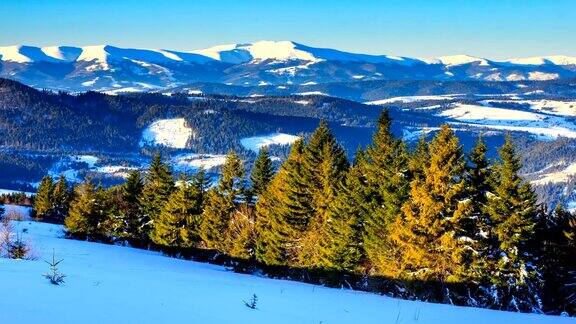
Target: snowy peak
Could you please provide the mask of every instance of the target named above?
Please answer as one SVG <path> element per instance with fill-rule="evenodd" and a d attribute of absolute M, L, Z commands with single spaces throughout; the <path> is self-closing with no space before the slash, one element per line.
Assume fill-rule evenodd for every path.
<path fill-rule="evenodd" d="M 467 64 L 476 63 L 481 66 L 485 66 L 489 65 L 488 60 L 468 55 L 458 55 L 442 56 L 437 58 L 424 60 L 427 62 L 433 64 L 443 64 L 449 66 L 454 66 Z"/>
<path fill-rule="evenodd" d="M 281 62 L 295 60 L 305 61 L 314 63 L 324 61 L 353 61 L 373 63 L 395 63 L 402 64 L 415 62 L 417 60 L 394 56 L 359 54 L 340 51 L 332 49 L 320 48 L 311 47 L 290 41 L 259 41 L 254 43 L 222 45 L 200 50 L 193 51 L 193 53 L 206 56 L 219 61 L 234 64 L 246 63 L 252 61 L 264 61 L 269 60 Z"/>
<path fill-rule="evenodd" d="M 216 60 L 228 63 L 235 64 L 245 63 L 254 60 L 259 61 L 272 60 L 279 61 L 298 60 L 315 62 L 319 59 L 315 57 L 311 53 L 298 49 L 298 44 L 288 41 L 260 41 L 255 43 L 222 45 L 200 50 L 193 51 L 193 53 L 206 56 Z"/>
<path fill-rule="evenodd" d="M 572 57 L 563 55 L 555 55 L 551 56 L 533 57 L 525 58 L 521 58 L 511 59 L 506 62 L 513 64 L 526 65 L 545 65 L 549 64 L 554 65 L 576 65 L 576 57 Z"/>

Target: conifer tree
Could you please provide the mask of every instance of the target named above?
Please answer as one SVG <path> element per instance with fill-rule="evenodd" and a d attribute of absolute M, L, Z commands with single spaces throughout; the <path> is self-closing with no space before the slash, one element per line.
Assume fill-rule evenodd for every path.
<path fill-rule="evenodd" d="M 395 138 L 391 131 L 392 123 L 388 111 L 384 110 L 379 118 L 377 130 L 366 152 L 366 161 L 362 166 L 366 175 L 366 182 L 369 191 L 368 200 L 370 204 L 368 212 L 364 221 L 364 234 L 363 243 L 368 259 L 376 269 L 382 268 L 382 263 L 387 263 L 387 254 L 392 251 L 389 247 L 389 227 L 401 213 L 401 207 L 408 197 L 409 182 L 408 175 L 408 155 L 404 143 L 399 139 Z"/>
<path fill-rule="evenodd" d="M 265 148 L 260 149 L 258 156 L 255 161 L 250 175 L 250 179 L 252 184 L 251 196 L 258 196 L 262 194 L 270 182 L 274 174 L 274 169 L 269 154 L 268 148 L 264 147 Z"/>
<path fill-rule="evenodd" d="M 365 177 L 363 173 L 364 153 L 359 150 L 356 154 L 356 161 L 347 174 L 346 179 L 339 191 L 341 192 L 337 197 L 330 205 L 328 211 L 328 217 L 325 225 L 319 234 L 321 238 L 318 243 L 316 257 L 314 261 L 316 267 L 331 270 L 344 271 L 356 271 L 363 257 L 362 238 L 362 225 L 363 221 L 367 216 L 370 209 L 368 203 L 369 193 Z"/>
<path fill-rule="evenodd" d="M 489 196 L 486 211 L 489 215 L 493 230 L 491 234 L 497 245 L 493 254 L 497 257 L 497 268 L 491 277 L 492 282 L 504 289 L 508 295 L 503 297 L 508 299 L 511 308 L 532 307 L 533 303 L 530 299 L 537 295 L 533 288 L 536 272 L 531 266 L 535 264 L 532 253 L 528 248 L 528 244 L 533 236 L 538 214 L 537 203 L 537 198 L 529 184 L 521 179 L 518 173 L 521 168 L 521 163 L 516 154 L 510 135 L 507 135 L 505 143 L 499 150 L 500 160 L 494 169 L 494 188 Z"/>
<path fill-rule="evenodd" d="M 416 177 L 411 183 L 410 198 L 402 207 L 403 217 L 397 217 L 389 231 L 392 245 L 393 257 L 388 259 L 388 263 L 383 263 L 384 273 L 396 277 L 411 279 L 447 281 L 461 281 L 458 277 L 461 267 L 466 265 L 462 259 L 462 251 L 456 235 L 459 220 L 471 212 L 470 203 L 466 196 L 465 170 L 466 166 L 462 150 L 457 138 L 448 126 L 444 125 L 429 145 L 430 160 L 424 168 L 421 177 Z"/>
<path fill-rule="evenodd" d="M 109 194 L 111 201 L 111 208 L 106 226 L 108 232 L 108 236 L 116 240 L 127 240 L 133 245 L 138 245 L 148 240 L 148 233 L 142 230 L 147 227 L 148 220 L 143 217 L 140 206 L 140 198 L 143 188 L 142 176 L 140 170 L 132 170 L 128 175 L 126 181 L 122 185 L 109 188 Z"/>
<path fill-rule="evenodd" d="M 193 246 L 193 244 L 199 241 L 198 229 L 200 221 L 200 217 L 202 204 L 200 190 L 193 184 L 189 183 L 188 179 L 185 176 L 180 182 L 181 184 L 171 195 L 161 211 L 155 222 L 151 235 L 152 241 L 156 244 L 168 247 L 179 247 L 184 248 Z"/>
<path fill-rule="evenodd" d="M 340 191 L 349 165 L 344 149 L 337 143 L 336 139 L 328 127 L 327 123 L 322 121 L 311 137 L 309 142 L 304 151 L 302 170 L 302 181 L 306 191 L 311 195 L 308 203 L 312 209 L 306 228 L 306 234 L 301 241 L 298 254 L 300 266 L 316 267 L 320 256 L 319 247 L 320 242 L 326 239 L 322 234 L 325 230 L 329 216 L 329 207 L 336 199 Z"/>
<path fill-rule="evenodd" d="M 236 206 L 236 199 L 240 198 L 239 196 L 244 193 L 245 187 L 243 176 L 245 172 L 243 164 L 238 155 L 234 151 L 230 151 L 227 155 L 217 187 L 210 190 L 208 192 L 200 226 L 200 236 L 207 247 L 220 250 L 224 250 L 224 233 L 228 225 L 230 217 Z"/>
<path fill-rule="evenodd" d="M 310 196 L 304 183 L 301 170 L 303 162 L 304 148 L 304 141 L 300 138 L 292 146 L 289 156 L 264 192 L 260 197 L 256 205 L 256 226 L 257 236 L 255 253 L 257 260 L 270 265 L 293 264 L 299 250 L 300 240 L 306 231 L 309 218 L 313 211 L 310 202 Z"/>
<path fill-rule="evenodd" d="M 53 209 L 51 217 L 50 216 L 51 221 L 58 223 L 62 223 L 65 217 L 68 213 L 71 196 L 70 190 L 67 182 L 64 176 L 60 176 L 59 180 L 57 182 L 54 187 L 52 195 L 53 204 Z"/>
<path fill-rule="evenodd" d="M 174 190 L 174 181 L 169 167 L 162 162 L 161 154 L 156 154 L 153 159 L 147 173 L 141 195 L 140 196 L 140 204 L 143 218 L 141 222 L 143 225 L 142 232 L 149 234 L 152 227 L 162 208 Z"/>
<path fill-rule="evenodd" d="M 96 188 L 90 180 L 87 180 L 75 187 L 75 196 L 70 205 L 70 210 L 68 215 L 65 219 L 64 224 L 66 229 L 71 235 L 82 238 L 96 238 L 100 236 L 100 223 L 105 220 L 104 210 L 106 209 L 103 203 L 104 196 L 102 188 Z"/>
<path fill-rule="evenodd" d="M 46 218 L 50 218 L 53 212 L 53 203 L 54 183 L 52 177 L 46 175 L 41 181 L 35 196 L 34 205 L 34 212 L 36 220 L 42 220 Z"/>
<path fill-rule="evenodd" d="M 254 255 L 255 234 L 254 211 L 252 207 L 245 205 L 242 205 L 233 212 L 224 236 L 225 240 L 224 244 L 226 253 L 233 257 L 244 259 L 251 259 Z"/>

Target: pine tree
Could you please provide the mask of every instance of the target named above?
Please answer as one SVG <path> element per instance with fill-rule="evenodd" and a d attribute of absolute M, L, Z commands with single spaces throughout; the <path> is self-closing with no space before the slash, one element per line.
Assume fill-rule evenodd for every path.
<path fill-rule="evenodd" d="M 224 236 L 225 240 L 224 244 L 226 253 L 233 257 L 244 259 L 251 259 L 254 255 L 255 233 L 254 211 L 252 207 L 246 205 L 242 205 L 233 212 Z"/>
<path fill-rule="evenodd" d="M 399 139 L 395 138 L 391 131 L 392 122 L 387 111 L 384 109 L 378 121 L 378 127 L 373 139 L 366 152 L 366 162 L 361 165 L 366 176 L 366 184 L 369 190 L 368 199 L 370 206 L 364 222 L 364 233 L 363 244 L 369 261 L 377 270 L 383 267 L 383 263 L 388 263 L 389 252 L 393 252 L 389 247 L 389 227 L 401 214 L 401 207 L 408 197 L 409 180 L 408 175 L 408 155 L 404 143 Z"/>
<path fill-rule="evenodd" d="M 224 233 L 227 227 L 232 213 L 236 206 L 236 201 L 245 190 L 244 177 L 245 170 L 242 162 L 238 155 L 232 150 L 227 155 L 217 187 L 210 190 L 208 192 L 200 226 L 200 236 L 208 248 L 217 249 L 221 251 L 225 249 L 224 242 Z"/>
<path fill-rule="evenodd" d="M 156 154 L 153 158 L 150 167 L 146 176 L 145 181 L 140 198 L 140 204 L 142 211 L 142 225 L 141 232 L 148 234 L 152 228 L 164 205 L 174 190 L 174 181 L 170 170 L 168 166 L 162 162 L 161 154 Z"/>
<path fill-rule="evenodd" d="M 313 211 L 310 202 L 310 196 L 303 182 L 302 169 L 304 150 L 304 143 L 301 139 L 293 143 L 289 156 L 264 192 L 259 198 L 256 207 L 256 227 L 257 235 L 255 256 L 257 260 L 266 264 L 275 265 L 292 264 L 297 255 L 301 239 L 307 228 L 309 218 Z"/>
<path fill-rule="evenodd" d="M 199 239 L 198 230 L 202 204 L 202 194 L 198 188 L 192 184 L 184 177 L 180 182 L 181 184 L 171 195 L 161 211 L 155 222 L 150 236 L 153 242 L 156 244 L 168 247 L 177 247 L 184 248 L 193 246 Z"/>
<path fill-rule="evenodd" d="M 54 205 L 53 207 L 53 203 L 54 183 L 52 177 L 46 175 L 41 181 L 35 196 L 34 205 L 34 212 L 36 220 L 42 220 L 45 218 L 49 218 L 52 216 Z"/>
<path fill-rule="evenodd" d="M 274 175 L 274 169 L 270 158 L 268 149 L 265 147 L 260 150 L 258 156 L 255 161 L 250 175 L 250 179 L 252 184 L 252 188 L 251 192 L 252 196 L 257 196 L 261 195 L 269 184 L 271 180 Z"/>
<path fill-rule="evenodd" d="M 463 266 L 462 251 L 456 235 L 458 221 L 471 212 L 470 203 L 466 198 L 465 162 L 461 147 L 457 138 L 449 127 L 444 125 L 429 145 L 430 160 L 424 168 L 421 177 L 415 177 L 411 183 L 410 198 L 402 207 L 403 217 L 397 217 L 389 231 L 391 240 L 393 253 L 388 263 L 384 263 L 384 274 L 407 279 L 434 280 L 443 282 L 448 281 L 459 281 L 457 275 L 461 266 Z"/>
<path fill-rule="evenodd" d="M 340 189 L 340 193 L 329 207 L 327 221 L 320 234 L 322 238 L 319 242 L 317 249 L 317 257 L 315 266 L 324 269 L 342 271 L 357 271 L 364 254 L 362 244 L 362 225 L 363 221 L 367 216 L 370 209 L 368 204 L 369 192 L 365 177 L 363 173 L 364 153 L 359 150 L 356 154 L 356 161 L 347 174 L 345 182 Z"/>
<path fill-rule="evenodd" d="M 537 216 L 537 198 L 530 185 L 522 180 L 518 174 L 521 167 L 521 163 L 515 152 L 511 137 L 507 134 L 505 144 L 499 149 L 500 161 L 494 168 L 494 188 L 489 196 L 486 211 L 489 215 L 493 228 L 493 239 L 496 243 L 494 256 L 497 257 L 497 271 L 490 276 L 493 283 L 505 290 L 510 308 L 532 308 L 535 302 L 527 300 L 537 295 L 532 284 L 535 279 L 535 269 L 531 268 L 535 263 L 528 248 L 528 244 L 534 234 Z"/>
<path fill-rule="evenodd" d="M 64 224 L 67 231 L 73 236 L 81 238 L 96 238 L 100 236 L 100 223 L 105 220 L 103 201 L 103 188 L 96 188 L 90 180 L 86 180 L 75 188 L 75 196 L 70 205 L 70 210 L 68 215 L 65 219 Z"/>
<path fill-rule="evenodd" d="M 327 238 L 322 235 L 325 231 L 329 217 L 329 206 L 334 203 L 341 189 L 349 165 L 344 150 L 338 143 L 325 122 L 321 122 L 319 126 L 312 135 L 309 143 L 305 148 L 302 169 L 303 176 L 302 180 L 306 190 L 310 195 L 309 205 L 313 208 L 306 227 L 306 234 L 301 241 L 301 247 L 298 253 L 299 266 L 316 267 L 320 257 L 319 244 Z"/>
<path fill-rule="evenodd" d="M 50 217 L 50 221 L 57 223 L 62 223 L 66 215 L 68 214 L 71 197 L 70 188 L 69 190 L 68 184 L 64 176 L 60 176 L 59 180 L 57 182 L 54 187 L 52 195 L 53 207 L 52 214 Z"/>

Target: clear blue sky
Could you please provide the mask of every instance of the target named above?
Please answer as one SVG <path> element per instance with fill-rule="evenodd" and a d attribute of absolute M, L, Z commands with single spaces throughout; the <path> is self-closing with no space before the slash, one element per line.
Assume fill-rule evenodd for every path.
<path fill-rule="evenodd" d="M 463 53 L 497 59 L 510 57 L 555 54 L 576 55 L 576 0 L 320 0 L 260 0 L 19 0 L 0 0 L 0 45 L 26 44 L 33 45 L 74 45 L 109 44 L 126 47 L 161 48 L 189 50 L 225 43 L 248 42 L 258 40 L 291 40 L 313 46 L 328 47 L 360 52 L 412 56 L 433 56 Z"/>

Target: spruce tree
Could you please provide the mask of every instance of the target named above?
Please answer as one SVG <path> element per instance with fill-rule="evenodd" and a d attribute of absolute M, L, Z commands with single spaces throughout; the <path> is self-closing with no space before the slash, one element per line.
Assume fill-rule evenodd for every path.
<path fill-rule="evenodd" d="M 252 188 L 251 192 L 253 196 L 258 196 L 262 194 L 270 182 L 274 174 L 274 169 L 270 158 L 268 149 L 265 147 L 260 150 L 258 156 L 255 161 L 250 175 L 250 179 L 252 184 Z"/>
<path fill-rule="evenodd" d="M 302 170 L 303 176 L 302 180 L 306 190 L 310 195 L 309 204 L 314 212 L 310 213 L 306 230 L 306 234 L 301 241 L 301 249 L 298 253 L 299 265 L 311 267 L 316 267 L 320 256 L 319 247 L 320 241 L 327 239 L 321 236 L 325 230 L 329 216 L 329 207 L 335 200 L 342 187 L 347 170 L 349 166 L 344 149 L 337 143 L 336 139 L 325 122 L 321 122 L 319 126 L 313 133 L 309 142 L 304 151 Z"/>
<path fill-rule="evenodd" d="M 289 156 L 264 192 L 260 197 L 256 205 L 256 227 L 257 235 L 255 255 L 258 261 L 271 265 L 293 264 L 298 254 L 301 238 L 305 234 L 310 216 L 313 212 L 310 202 L 310 196 L 306 186 L 303 181 L 302 169 L 304 150 L 304 141 L 300 138 L 292 146 Z"/>
<path fill-rule="evenodd" d="M 64 224 L 67 232 L 73 236 L 81 238 L 95 238 L 99 236 L 100 232 L 100 224 L 104 219 L 102 214 L 101 197 L 101 188 L 96 188 L 90 180 L 87 180 L 75 187 L 75 196 L 70 205 L 70 210 L 68 215 L 65 219 Z"/>
<path fill-rule="evenodd" d="M 243 163 L 237 154 L 233 150 L 227 154 L 225 163 L 222 168 L 222 173 L 217 186 L 208 192 L 200 226 L 200 236 L 207 247 L 213 249 L 224 250 L 224 233 L 228 225 L 230 217 L 236 206 L 236 200 L 244 193 L 245 187 L 243 176 L 245 172 Z"/>
<path fill-rule="evenodd" d="M 456 235 L 459 220 L 471 213 L 470 202 L 466 195 L 466 184 L 465 177 L 466 163 L 458 139 L 448 126 L 444 125 L 429 145 L 430 160 L 424 168 L 421 177 L 414 178 L 411 183 L 410 198 L 402 207 L 402 217 L 397 217 L 389 231 L 392 252 L 387 254 L 389 262 L 383 263 L 384 273 L 395 277 L 410 279 L 445 281 L 461 281 L 458 277 L 461 267 L 466 265 L 462 259 L 462 250 Z"/>
<path fill-rule="evenodd" d="M 379 118 L 377 130 L 373 137 L 373 141 L 368 147 L 366 153 L 366 161 L 359 167 L 363 167 L 369 192 L 367 199 L 370 205 L 369 210 L 364 221 L 364 230 L 363 245 L 369 261 L 376 270 L 381 269 L 388 260 L 387 254 L 392 251 L 389 247 L 389 226 L 401 215 L 401 207 L 408 197 L 409 182 L 408 155 L 404 144 L 401 140 L 394 137 L 391 130 L 392 123 L 388 111 L 384 110 Z"/>
<path fill-rule="evenodd" d="M 150 236 L 153 242 L 156 244 L 168 247 L 176 247 L 185 248 L 193 246 L 199 240 L 198 229 L 200 221 L 201 207 L 201 192 L 184 177 L 180 182 L 181 184 L 171 195 L 161 211 L 155 222 Z"/>
<path fill-rule="evenodd" d="M 143 217 L 140 206 L 140 198 L 143 188 L 142 176 L 139 170 L 132 170 L 128 175 L 126 182 L 119 186 L 112 187 L 108 190 L 110 196 L 112 208 L 109 214 L 106 227 L 108 230 L 108 235 L 115 240 L 125 240 L 129 242 L 133 245 L 138 245 L 147 240 L 148 234 L 142 230 L 147 227 L 146 223 L 148 220 Z"/>
<path fill-rule="evenodd" d="M 486 211 L 489 215 L 493 230 L 492 234 L 495 245 L 493 254 L 496 258 L 496 270 L 491 277 L 491 281 L 502 289 L 501 295 L 508 300 L 503 302 L 508 304 L 510 308 L 528 309 L 534 306 L 534 299 L 537 294 L 534 287 L 534 283 L 536 279 L 536 271 L 532 266 L 536 264 L 531 253 L 528 248 L 528 244 L 533 237 L 538 213 L 537 198 L 529 184 L 521 179 L 518 173 L 521 168 L 521 163 L 516 154 L 510 135 L 507 134 L 505 143 L 499 150 L 500 162 L 495 166 L 493 174 L 494 188 L 489 196 Z"/>
<path fill-rule="evenodd" d="M 331 270 L 344 271 L 357 271 L 364 255 L 362 244 L 362 224 L 370 209 L 368 204 L 369 192 L 363 171 L 364 155 L 363 151 L 357 151 L 356 156 L 356 161 L 349 171 L 337 197 L 329 206 L 327 222 L 319 234 L 321 238 L 318 243 L 317 250 L 317 256 L 314 261 L 316 267 Z"/>
<path fill-rule="evenodd" d="M 37 220 L 42 220 L 46 218 L 51 218 L 54 208 L 53 202 L 54 184 L 52 177 L 46 176 L 42 178 L 35 196 L 34 205 L 34 215 Z"/>
<path fill-rule="evenodd" d="M 52 214 L 50 218 L 51 221 L 57 223 L 62 223 L 69 210 L 69 206 L 71 198 L 70 190 L 67 182 L 64 176 L 60 176 L 60 177 L 55 186 L 52 194 L 53 208 Z"/>
<path fill-rule="evenodd" d="M 145 182 L 140 197 L 140 204 L 142 211 L 142 215 L 143 219 L 141 221 L 143 225 L 142 232 L 149 235 L 149 233 L 159 215 L 161 210 L 173 191 L 175 184 L 169 167 L 162 162 L 161 154 L 156 154 L 153 158 L 147 174 L 145 178 Z"/>
<path fill-rule="evenodd" d="M 255 233 L 254 211 L 252 207 L 244 204 L 242 205 L 233 212 L 229 222 L 229 224 L 224 235 L 225 239 L 224 245 L 225 247 L 225 252 L 232 257 L 244 259 L 251 259 L 254 255 Z"/>

